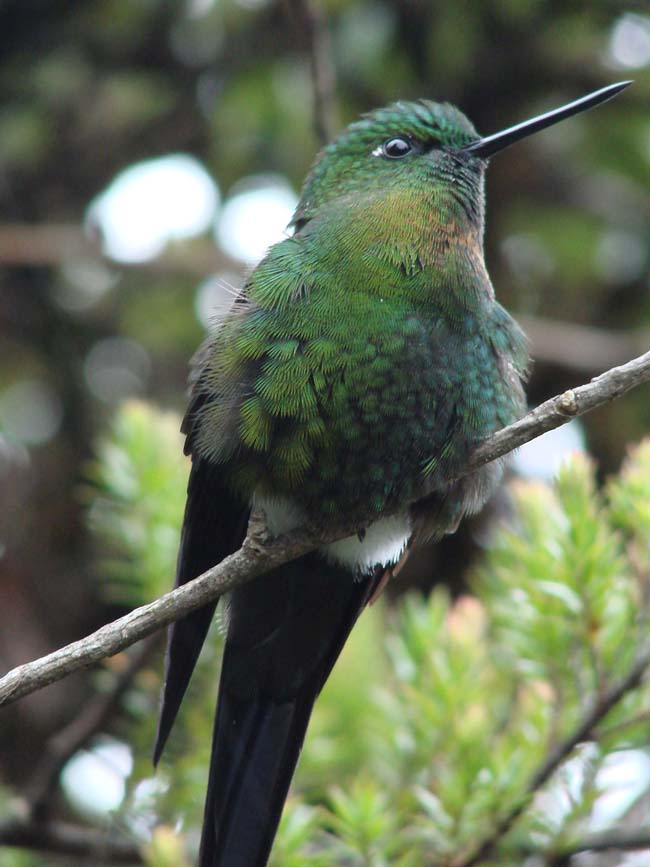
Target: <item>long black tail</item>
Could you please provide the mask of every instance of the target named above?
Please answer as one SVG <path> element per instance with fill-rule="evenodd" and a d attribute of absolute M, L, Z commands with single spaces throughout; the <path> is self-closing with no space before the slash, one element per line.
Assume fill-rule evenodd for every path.
<path fill-rule="evenodd" d="M 176 587 L 186 583 L 221 561 L 240 547 L 246 532 L 249 510 L 238 505 L 223 482 L 221 468 L 202 459 L 194 457 L 188 485 L 188 493 L 177 565 Z M 169 626 L 165 664 L 165 676 L 153 760 L 158 763 L 188 685 L 215 611 L 216 600 Z"/>
<path fill-rule="evenodd" d="M 312 554 L 261 577 L 233 592 L 230 602 L 230 621 L 222 668 L 200 854 L 199 867 L 265 867 L 315 700 L 328 676 L 353 625 L 377 585 L 378 575 L 355 580 L 351 573 Z"/>

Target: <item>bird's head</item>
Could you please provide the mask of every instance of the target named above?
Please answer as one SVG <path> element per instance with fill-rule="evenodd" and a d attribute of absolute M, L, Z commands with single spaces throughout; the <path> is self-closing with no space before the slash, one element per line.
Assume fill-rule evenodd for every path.
<path fill-rule="evenodd" d="M 293 223 L 297 229 L 310 220 L 321 207 L 338 200 L 401 190 L 412 192 L 432 190 L 451 197 L 470 219 L 480 220 L 482 212 L 482 181 L 488 158 L 511 144 L 577 113 L 592 107 L 614 96 L 631 82 L 621 82 L 602 89 L 562 107 L 482 139 L 470 121 L 456 108 L 448 104 L 421 100 L 414 102 L 397 102 L 369 113 L 350 125 L 331 143 L 321 151 L 305 183 Z"/>
<path fill-rule="evenodd" d="M 397 190 L 414 191 L 433 186 L 460 186 L 469 207 L 480 195 L 485 160 L 470 155 L 463 149 L 478 139 L 477 131 L 465 115 L 451 105 L 420 100 L 415 102 L 400 101 L 369 113 L 350 125 L 331 143 L 321 151 L 305 183 L 294 222 L 298 227 L 313 216 L 319 208 L 335 200 Z"/>

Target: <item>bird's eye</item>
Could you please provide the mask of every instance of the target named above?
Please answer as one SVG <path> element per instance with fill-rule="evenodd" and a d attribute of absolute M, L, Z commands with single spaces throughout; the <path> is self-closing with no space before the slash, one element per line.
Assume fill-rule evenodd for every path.
<path fill-rule="evenodd" d="M 413 150 L 413 146 L 409 140 L 402 137 L 396 137 L 387 140 L 381 147 L 381 153 L 386 157 L 393 159 L 397 159 L 405 157 Z"/>

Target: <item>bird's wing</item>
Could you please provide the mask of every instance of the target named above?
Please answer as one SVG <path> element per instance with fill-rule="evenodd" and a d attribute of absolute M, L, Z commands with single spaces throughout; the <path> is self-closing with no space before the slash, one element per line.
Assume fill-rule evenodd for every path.
<path fill-rule="evenodd" d="M 208 397 L 206 384 L 200 376 L 206 353 L 203 347 L 196 359 L 192 398 L 181 428 L 186 435 L 186 452 L 193 455 L 177 565 L 175 587 L 180 586 L 197 577 L 239 548 L 245 536 L 250 509 L 235 498 L 225 482 L 222 466 L 201 456 L 195 446 L 196 420 Z M 218 599 L 172 624 L 168 629 L 164 679 L 154 751 L 154 765 L 159 761 L 188 685 L 210 625 Z"/>
<path fill-rule="evenodd" d="M 250 343 L 255 343 L 255 329 L 250 327 L 250 317 L 260 307 L 250 302 L 251 281 L 240 292 L 230 310 L 216 326 L 214 335 L 201 346 L 193 360 L 190 380 L 192 387 L 191 400 L 181 428 L 186 435 L 185 452 L 193 456 L 176 575 L 176 587 L 186 583 L 218 563 L 239 548 L 245 535 L 255 481 L 249 481 L 248 496 L 241 491 L 236 495 L 226 479 L 230 458 L 242 448 L 241 409 L 260 364 L 264 348 L 256 355 L 250 353 Z M 165 675 L 153 761 L 159 760 L 192 674 L 216 607 L 216 601 L 175 622 L 168 630 Z M 291 302 L 300 283 L 300 270 L 295 260 L 299 245 L 289 239 L 277 246 L 251 277 L 259 282 L 276 305 Z M 249 475 L 256 476 L 257 469 L 251 457 Z"/>
<path fill-rule="evenodd" d="M 319 410 L 315 380 L 318 373 L 323 387 L 329 382 L 323 371 L 343 365 L 339 342 L 320 339 L 332 329 L 332 311 L 314 303 L 319 292 L 303 275 L 297 242 L 289 239 L 276 247 L 251 277 L 251 294 L 224 324 L 213 348 L 201 353 L 192 402 L 184 426 L 193 459 L 176 583 L 185 583 L 238 548 L 244 535 L 251 499 L 257 490 L 274 492 L 275 487 L 260 480 L 263 472 L 273 482 L 287 478 L 300 485 L 301 460 L 321 455 L 324 426 L 313 424 Z M 200 867 L 263 867 L 266 863 L 314 703 L 354 623 L 372 595 L 381 576 L 381 569 L 359 576 L 312 553 L 235 589 L 228 597 L 229 622 L 221 674 L 200 857 Z M 156 752 L 159 757 L 191 675 L 214 610 L 212 604 L 178 622 L 170 629 L 165 683 Z M 302 343 L 313 339 L 315 358 L 302 353 Z M 325 355 L 334 346 L 335 358 Z M 300 449 L 287 450 L 287 441 Z"/>

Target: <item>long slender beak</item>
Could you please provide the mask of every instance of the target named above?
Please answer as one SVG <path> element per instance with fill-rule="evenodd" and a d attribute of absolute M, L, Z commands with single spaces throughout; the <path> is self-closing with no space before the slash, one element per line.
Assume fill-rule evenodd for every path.
<path fill-rule="evenodd" d="M 486 158 L 520 140 L 542 130 L 578 113 L 585 111 L 612 98 L 632 83 L 632 81 L 623 81 L 603 88 L 561 107 L 511 127 L 505 130 L 483 138 L 464 147 L 464 151 L 480 158 Z"/>

